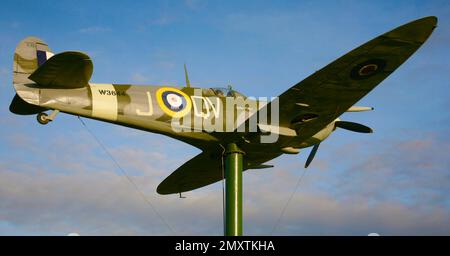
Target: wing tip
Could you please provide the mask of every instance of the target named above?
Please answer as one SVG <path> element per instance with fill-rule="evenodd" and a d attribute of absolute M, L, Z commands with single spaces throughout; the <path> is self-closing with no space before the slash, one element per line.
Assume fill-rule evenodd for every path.
<path fill-rule="evenodd" d="M 438 18 L 435 16 L 427 16 L 407 23 L 392 30 L 384 34 L 384 36 L 392 38 L 399 39 L 405 41 L 416 42 L 421 44 L 425 42 L 437 26 Z"/>
<path fill-rule="evenodd" d="M 174 194 L 179 192 L 173 192 L 169 190 L 168 190 L 161 186 L 161 184 L 157 187 L 156 191 L 158 194 L 163 195 Z"/>
<path fill-rule="evenodd" d="M 438 21 L 438 17 L 436 16 L 428 16 L 423 18 L 423 19 L 429 20 L 433 25 L 437 25 Z"/>
<path fill-rule="evenodd" d="M 437 16 L 427 16 L 414 21 L 411 23 L 421 24 L 423 26 L 430 27 L 428 28 L 435 29 L 433 28 L 437 27 L 438 20 Z"/>

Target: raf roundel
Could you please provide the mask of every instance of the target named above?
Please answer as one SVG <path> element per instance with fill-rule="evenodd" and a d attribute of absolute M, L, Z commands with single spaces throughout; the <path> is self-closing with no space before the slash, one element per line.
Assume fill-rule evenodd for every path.
<path fill-rule="evenodd" d="M 189 96 L 180 90 L 173 88 L 162 87 L 156 92 L 158 104 L 165 114 L 169 115 L 169 116 L 178 118 L 186 115 L 190 111 L 192 104 L 191 100 L 190 100 Z"/>
<path fill-rule="evenodd" d="M 371 77 L 379 73 L 383 72 L 386 65 L 385 61 L 381 59 L 371 59 L 364 62 L 358 64 L 353 67 L 350 74 L 351 78 L 355 79 L 356 80 L 366 79 Z"/>

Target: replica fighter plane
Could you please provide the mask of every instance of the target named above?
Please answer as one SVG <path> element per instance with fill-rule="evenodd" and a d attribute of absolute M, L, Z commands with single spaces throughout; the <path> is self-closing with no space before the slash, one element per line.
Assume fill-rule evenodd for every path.
<path fill-rule="evenodd" d="M 244 96 L 231 88 L 195 88 L 190 85 L 186 70 L 186 85 L 178 87 L 158 86 L 140 86 L 128 84 L 101 84 L 89 82 L 93 71 L 93 64 L 89 56 L 81 52 L 71 51 L 54 54 L 45 42 L 35 37 L 27 37 L 19 43 L 14 53 L 13 82 L 16 93 L 9 110 L 18 115 L 37 115 L 38 123 L 45 124 L 53 120 L 58 112 L 99 120 L 172 137 L 199 148 L 202 152 L 177 169 L 157 187 L 158 194 L 179 193 L 196 189 L 223 180 L 223 157 L 227 145 L 234 145 L 243 157 L 242 170 L 273 167 L 264 163 L 283 154 L 298 154 L 301 148 L 313 147 L 305 167 L 311 162 L 320 144 L 337 128 L 366 133 L 373 132 L 370 128 L 360 124 L 340 120 L 339 116 L 346 112 L 367 111 L 373 108 L 353 106 L 363 97 L 407 60 L 428 38 L 437 24 L 437 17 L 426 17 L 411 22 L 379 36 L 344 55 L 290 88 L 271 101 L 262 101 Z M 263 138 L 269 134 L 276 135 L 274 140 L 263 144 Z M 265 113 L 269 116 L 265 122 L 257 120 Z M 204 126 L 207 119 L 214 128 Z M 198 126 L 195 120 L 200 120 L 202 125 Z M 230 114 L 233 118 L 223 117 Z M 252 127 L 252 120 L 257 122 Z"/>

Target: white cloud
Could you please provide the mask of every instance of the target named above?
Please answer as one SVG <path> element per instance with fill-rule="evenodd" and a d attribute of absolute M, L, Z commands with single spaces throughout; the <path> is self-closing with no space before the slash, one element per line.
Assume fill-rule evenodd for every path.
<path fill-rule="evenodd" d="M 131 74 L 131 80 L 136 83 L 146 83 L 150 81 L 150 77 L 139 72 L 138 72 Z"/>
<path fill-rule="evenodd" d="M 206 1 L 200 0 L 185 0 L 184 3 L 189 9 L 196 11 L 201 9 L 205 7 L 207 3 Z"/>
<path fill-rule="evenodd" d="M 17 29 L 21 27 L 21 23 L 17 21 L 14 21 L 10 24 L 11 28 L 16 29 Z"/>
<path fill-rule="evenodd" d="M 170 15 L 167 13 L 163 13 L 157 18 L 151 21 L 151 24 L 156 25 L 163 26 L 171 24 L 176 21 L 176 18 L 174 16 Z"/>
<path fill-rule="evenodd" d="M 450 144 L 436 136 L 427 136 L 419 140 L 403 141 L 380 141 L 376 152 L 355 151 L 352 156 L 334 156 L 333 151 L 340 152 L 361 146 L 357 145 L 330 145 L 323 147 L 318 160 L 323 168 L 311 166 L 288 207 L 274 234 L 289 235 L 365 235 L 374 232 L 386 235 L 404 234 L 408 235 L 449 234 L 450 220 L 449 198 L 450 192 L 449 162 Z M 33 134 L 20 132 L 4 135 L 9 154 L 0 159 L 0 215 L 3 222 L 34 234 L 65 234 L 74 232 L 86 235 L 168 235 L 173 234 L 144 201 L 108 157 L 86 132 L 71 123 L 70 137 L 66 131 L 56 132 L 58 123 L 46 128 L 53 136 L 42 136 L 37 128 Z M 101 125 L 97 122 L 88 122 L 89 127 L 104 138 L 109 150 L 177 234 L 196 235 L 222 235 L 222 192 L 220 183 L 183 194 L 187 199 L 179 199 L 177 195 L 161 196 L 156 193 L 156 186 L 178 166 L 197 153 L 184 151 L 187 146 L 180 142 L 141 132 L 132 136 L 121 136 L 125 130 Z M 286 160 L 293 156 L 284 156 L 274 161 L 275 169 L 247 171 L 244 175 L 244 215 L 245 235 L 269 235 L 298 179 L 303 162 Z"/>
<path fill-rule="evenodd" d="M 78 32 L 81 33 L 100 33 L 112 31 L 111 29 L 107 27 L 97 26 L 90 26 L 92 27 L 87 27 L 79 29 Z"/>
<path fill-rule="evenodd" d="M 176 66 L 176 63 L 172 61 L 158 61 L 156 64 L 157 67 L 162 69 L 171 70 Z"/>
<path fill-rule="evenodd" d="M 1 76 L 5 76 L 11 73 L 12 75 L 12 73 L 9 69 L 4 67 L 0 67 L 0 74 Z"/>

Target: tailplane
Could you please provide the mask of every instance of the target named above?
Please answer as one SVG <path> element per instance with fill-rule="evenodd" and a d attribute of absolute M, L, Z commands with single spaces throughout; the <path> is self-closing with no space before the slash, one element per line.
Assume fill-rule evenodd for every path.
<path fill-rule="evenodd" d="M 25 101 L 16 94 L 13 99 L 10 105 L 9 109 L 12 113 L 20 115 L 30 115 L 37 114 L 41 112 L 45 111 L 48 109 L 42 107 L 30 104 Z"/>

